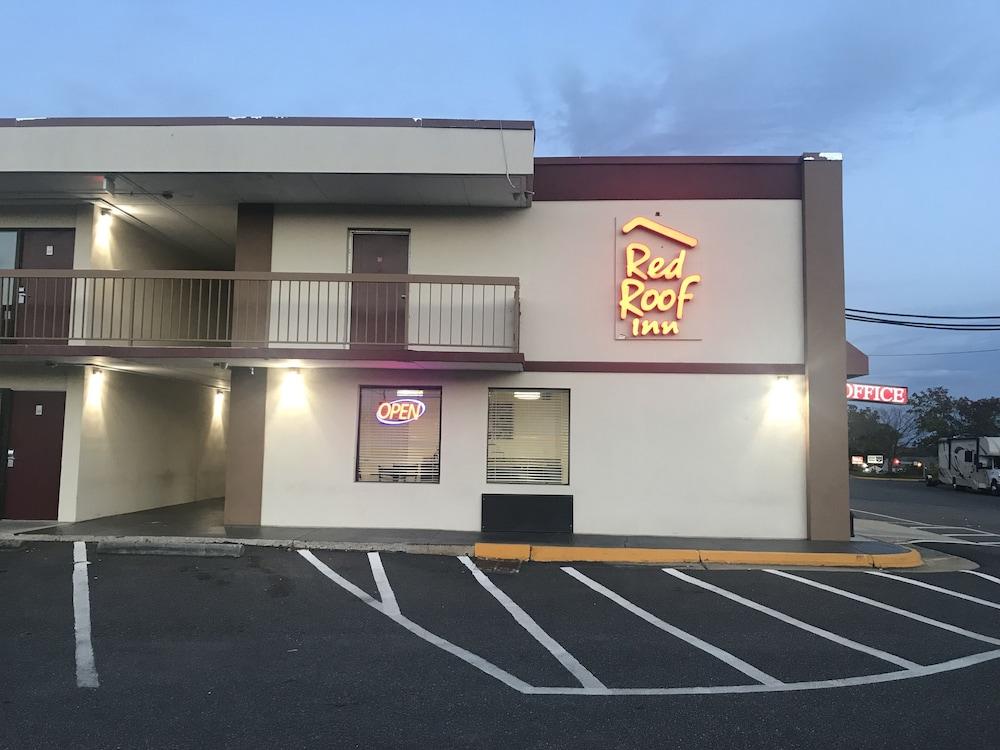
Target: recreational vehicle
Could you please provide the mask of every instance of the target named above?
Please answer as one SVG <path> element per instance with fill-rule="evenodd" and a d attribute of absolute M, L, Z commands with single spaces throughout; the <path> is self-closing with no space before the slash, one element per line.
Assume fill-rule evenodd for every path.
<path fill-rule="evenodd" d="M 994 496 L 1000 496 L 1000 437 L 956 437 L 940 439 L 938 444 L 939 478 L 941 483 L 950 484 L 954 489 L 967 488 L 975 490 L 989 490 Z"/>

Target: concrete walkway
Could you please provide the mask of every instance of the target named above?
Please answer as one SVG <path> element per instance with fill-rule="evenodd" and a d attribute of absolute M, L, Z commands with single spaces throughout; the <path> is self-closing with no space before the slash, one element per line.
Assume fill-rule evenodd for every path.
<path fill-rule="evenodd" d="M 0 536 L 28 541 L 77 541 L 145 545 L 179 545 L 223 543 L 278 547 L 376 551 L 398 551 L 429 554 L 474 554 L 479 557 L 557 562 L 592 561 L 631 563 L 842 566 L 847 567 L 913 567 L 921 564 L 920 554 L 911 548 L 880 538 L 858 538 L 844 542 L 768 539 L 722 539 L 681 537 L 572 534 L 559 535 L 487 534 L 476 532 L 417 529 L 226 526 L 223 522 L 223 500 L 219 498 L 85 521 L 0 530 Z"/>

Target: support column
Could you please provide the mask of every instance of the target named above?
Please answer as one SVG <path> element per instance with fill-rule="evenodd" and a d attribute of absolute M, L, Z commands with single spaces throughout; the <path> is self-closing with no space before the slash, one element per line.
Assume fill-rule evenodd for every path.
<path fill-rule="evenodd" d="M 803 186 L 802 209 L 805 333 L 805 371 L 807 394 L 807 467 L 806 486 L 808 538 L 815 540 L 846 540 L 850 536 L 847 415 L 845 395 L 846 369 L 846 336 L 844 312 L 843 212 L 842 201 L 842 162 L 839 155 L 806 154 L 803 158 Z"/>
<path fill-rule="evenodd" d="M 236 367 L 231 370 L 231 388 L 227 442 L 226 487 L 223 521 L 227 525 L 259 525 L 261 518 L 267 379 L 267 370 L 263 368 Z M 271 271 L 274 206 L 270 204 L 240 204 L 238 208 L 234 271 Z M 247 280 L 234 282 L 232 313 L 232 346 L 267 346 L 269 330 L 270 281 Z"/>
<path fill-rule="evenodd" d="M 231 370 L 231 388 L 226 453 L 226 489 L 224 507 L 224 524 L 229 525 L 259 525 L 261 520 L 261 509 L 264 451 L 267 383 L 267 368 L 236 367 Z"/>
<path fill-rule="evenodd" d="M 240 204 L 238 208 L 236 248 L 234 263 L 234 271 L 271 272 L 274 206 L 270 204 Z M 271 297 L 271 283 L 267 280 L 245 280 L 235 282 L 233 293 L 233 325 L 232 336 L 234 345 L 266 345 L 270 326 L 269 310 Z"/>

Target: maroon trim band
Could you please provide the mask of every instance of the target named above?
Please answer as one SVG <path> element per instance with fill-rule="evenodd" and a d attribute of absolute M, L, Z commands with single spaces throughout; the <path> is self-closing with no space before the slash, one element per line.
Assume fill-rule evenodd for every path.
<path fill-rule="evenodd" d="M 644 373 L 667 374 L 748 374 L 799 375 L 804 374 L 804 364 L 741 363 L 702 363 L 680 362 L 616 362 L 608 361 L 594 362 L 572 361 L 524 361 L 524 372 L 581 372 L 604 373 Z"/>
<path fill-rule="evenodd" d="M 654 158 L 564 159 L 536 159 L 533 188 L 535 201 L 626 200 L 649 200 L 802 199 L 802 175 L 801 158 L 768 157 L 763 160 L 754 160 L 750 157 L 658 157 Z"/>

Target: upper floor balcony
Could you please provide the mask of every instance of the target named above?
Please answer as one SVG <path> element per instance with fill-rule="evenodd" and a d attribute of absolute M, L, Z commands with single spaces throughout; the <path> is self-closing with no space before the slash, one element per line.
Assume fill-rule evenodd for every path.
<path fill-rule="evenodd" d="M 189 357 L 259 364 L 305 359 L 360 366 L 386 362 L 512 369 L 520 369 L 520 285 L 519 278 L 366 273 L 299 273 L 275 272 L 35 270 L 0 270 L 0 351 L 8 355 L 58 358 L 81 356 L 161 358 Z"/>

